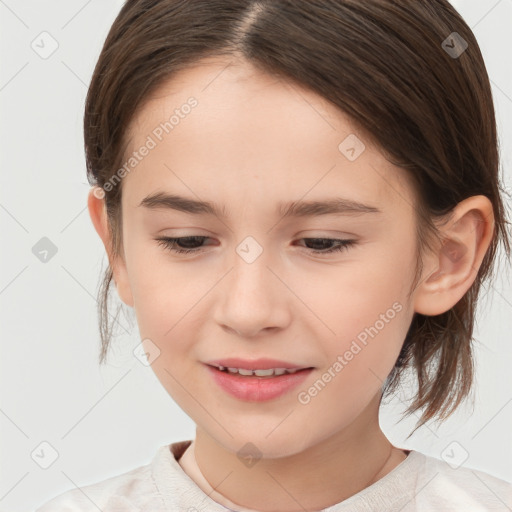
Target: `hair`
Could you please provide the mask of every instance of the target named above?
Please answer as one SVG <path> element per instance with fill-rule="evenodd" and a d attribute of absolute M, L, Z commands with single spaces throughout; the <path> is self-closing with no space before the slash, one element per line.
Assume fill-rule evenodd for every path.
<path fill-rule="evenodd" d="M 510 244 L 499 173 L 500 163 L 495 114 L 489 78 L 475 35 L 448 0 L 127 0 L 111 27 L 94 70 L 85 105 L 84 136 L 88 183 L 103 188 L 113 259 L 122 254 L 121 206 L 122 180 L 117 187 L 104 187 L 124 162 L 129 124 L 150 96 L 181 70 L 195 66 L 200 59 L 222 57 L 244 59 L 263 72 L 308 88 L 339 108 L 370 142 L 374 143 L 392 164 L 402 167 L 413 185 L 415 195 L 417 263 L 410 294 L 418 284 L 423 269 L 422 254 L 442 239 L 435 223 L 449 217 L 457 203 L 474 195 L 484 195 L 491 201 L 495 220 L 493 237 L 472 286 L 450 310 L 432 317 L 415 312 L 394 368 L 383 385 L 381 398 L 394 392 L 407 369 L 417 378 L 417 392 L 405 414 L 424 409 L 416 429 L 432 418 L 445 420 L 470 393 L 474 377 L 472 346 L 476 304 L 483 281 L 492 275 L 500 239 L 510 260 Z M 100 365 L 105 359 L 113 332 L 109 320 L 108 299 L 113 273 L 110 263 L 99 288 L 98 310 L 101 339 Z M 468 48 L 459 56 L 450 55 L 442 45 L 455 32 L 467 42 Z"/>

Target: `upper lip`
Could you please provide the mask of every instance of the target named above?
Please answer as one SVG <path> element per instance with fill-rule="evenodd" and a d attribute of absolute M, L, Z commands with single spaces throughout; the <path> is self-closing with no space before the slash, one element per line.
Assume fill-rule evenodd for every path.
<path fill-rule="evenodd" d="M 205 363 L 211 366 L 221 366 L 231 368 L 239 368 L 251 370 L 260 369 L 271 369 L 275 368 L 294 369 L 300 369 L 311 368 L 310 366 L 300 365 L 280 360 L 266 358 L 262 358 L 253 360 L 246 360 L 238 358 L 226 358 L 224 359 L 212 360 Z"/>

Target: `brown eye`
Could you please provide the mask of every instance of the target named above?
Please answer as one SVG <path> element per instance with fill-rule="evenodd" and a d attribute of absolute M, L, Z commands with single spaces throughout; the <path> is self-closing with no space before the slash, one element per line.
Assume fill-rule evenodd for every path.
<path fill-rule="evenodd" d="M 188 236 L 190 237 L 171 238 L 167 237 L 157 238 L 156 240 L 167 249 L 174 252 L 179 253 L 189 253 L 198 252 L 198 247 L 200 247 L 200 243 L 209 237 L 201 236 Z M 185 245 L 185 248 L 180 248 L 179 244 Z"/>
<path fill-rule="evenodd" d="M 335 252 L 340 252 L 347 249 L 357 242 L 354 240 L 345 240 L 325 238 L 305 238 L 301 240 L 308 241 L 309 245 L 320 247 L 320 249 L 311 249 L 311 252 L 315 254 L 327 254 Z M 333 244 L 337 244 L 333 246 L 335 247 L 328 248 L 325 251 L 326 246 L 328 247 Z"/>
<path fill-rule="evenodd" d="M 166 248 L 166 249 L 176 253 L 185 254 L 200 252 L 203 242 L 209 238 L 204 236 L 190 236 L 175 238 L 165 237 L 157 238 L 158 243 Z M 347 240 L 324 238 L 303 238 L 310 252 L 314 254 L 326 254 L 345 251 L 351 246 L 355 244 L 356 240 Z M 308 246 L 313 245 L 313 248 Z"/>

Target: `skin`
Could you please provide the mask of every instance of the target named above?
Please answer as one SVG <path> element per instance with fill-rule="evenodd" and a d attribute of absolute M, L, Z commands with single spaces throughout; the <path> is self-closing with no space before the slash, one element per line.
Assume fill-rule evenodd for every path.
<path fill-rule="evenodd" d="M 172 78 L 137 113 L 129 129 L 130 154 L 142 145 L 150 133 L 192 95 L 199 103 L 122 181 L 123 253 L 117 257 L 111 252 L 104 205 L 91 188 L 88 203 L 91 219 L 107 250 L 120 299 L 135 310 L 141 339 L 149 338 L 161 352 L 151 366 L 165 389 L 196 424 L 195 455 L 201 472 L 216 491 L 236 504 L 263 511 L 318 510 L 342 501 L 386 475 L 406 458 L 404 452 L 391 444 L 380 429 L 378 415 L 381 386 L 394 365 L 415 312 L 430 315 L 442 314 L 460 300 L 473 282 L 492 237 L 494 219 L 491 204 L 485 196 L 474 196 L 458 204 L 451 221 L 442 228 L 444 237 L 452 241 L 449 255 L 444 245 L 424 256 L 424 271 L 414 293 L 408 298 L 416 263 L 414 194 L 405 172 L 386 161 L 381 152 L 360 134 L 347 116 L 313 92 L 261 73 L 246 62 L 208 59 Z M 203 362 L 232 355 L 248 359 L 270 357 L 316 368 L 303 385 L 276 399 L 260 403 L 239 400 L 225 393 L 213 381 Z M 277 202 L 333 198 L 335 194 L 378 207 L 383 213 L 354 216 L 331 215 L 284 219 L 274 213 Z M 402 308 L 307 405 L 298 402 L 297 393 L 312 386 L 367 326 L 372 326 L 396 302 Z M 152 210 L 138 206 L 145 196 L 158 190 L 213 202 L 226 207 L 226 219 L 167 210 Z M 174 254 L 154 240 L 159 236 L 210 236 L 195 255 Z M 357 243 L 344 251 L 320 256 L 310 252 L 323 246 L 306 244 L 304 238 L 356 239 Z M 367 147 L 353 163 L 337 147 L 349 134 L 356 134 Z M 261 255 L 250 265 L 236 253 L 236 247 L 249 235 L 264 249 Z M 252 468 L 242 464 L 236 453 L 249 441 L 263 454 Z"/>

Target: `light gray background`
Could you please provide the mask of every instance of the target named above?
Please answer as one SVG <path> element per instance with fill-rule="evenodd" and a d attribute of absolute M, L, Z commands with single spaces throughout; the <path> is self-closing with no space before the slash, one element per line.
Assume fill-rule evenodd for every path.
<path fill-rule="evenodd" d="M 167 394 L 152 372 L 133 357 L 132 350 L 139 343 L 138 332 L 121 316 L 126 332 L 113 347 L 110 366 L 100 368 L 97 362 L 99 346 L 95 299 L 100 276 L 108 260 L 86 210 L 87 185 L 83 152 L 82 121 L 84 101 L 92 71 L 108 31 L 121 5 L 121 0 L 54 0 L 50 2 L 0 0 L 1 45 L 0 92 L 1 146 L 0 227 L 2 235 L 0 275 L 1 374 L 0 437 L 1 454 L 0 511 L 29 511 L 66 489 L 90 484 L 149 462 L 160 445 L 194 437 L 194 425 Z M 448 453 L 461 460 L 467 455 L 464 465 L 512 481 L 512 342 L 512 294 L 508 278 L 503 273 L 480 304 L 477 329 L 477 373 L 475 410 L 463 408 L 440 428 L 424 427 L 406 442 L 417 416 L 396 424 L 404 405 L 400 394 L 382 410 L 382 428 L 394 444 L 442 458 Z M 498 117 L 506 187 L 510 184 L 512 145 L 512 24 L 512 0 L 453 0 L 477 36 L 491 76 Z M 47 59 L 41 58 L 30 45 L 45 30 L 58 42 L 58 49 Z M 31 250 L 42 237 L 48 237 L 59 250 L 47 263 L 42 263 Z M 45 470 L 30 455 L 35 451 L 41 455 L 41 442 L 51 443 L 59 457 Z M 46 458 L 51 451 L 43 445 Z"/>

